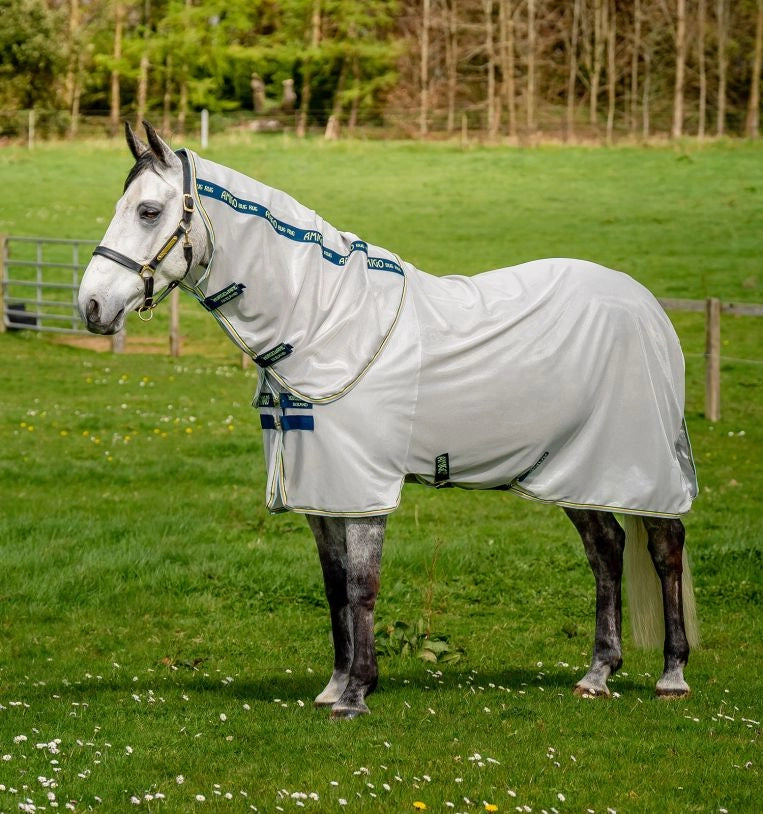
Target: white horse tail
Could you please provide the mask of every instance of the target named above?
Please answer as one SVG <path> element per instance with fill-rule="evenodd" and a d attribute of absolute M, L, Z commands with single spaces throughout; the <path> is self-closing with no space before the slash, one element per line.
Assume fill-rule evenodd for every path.
<path fill-rule="evenodd" d="M 660 582 L 647 547 L 648 537 L 642 518 L 634 515 L 624 515 L 623 522 L 626 537 L 624 557 L 624 572 L 633 639 L 636 646 L 642 649 L 657 649 L 664 645 L 664 624 Z M 682 588 L 684 623 L 690 647 L 695 648 L 699 646 L 699 632 L 692 578 L 685 545 L 682 554 Z"/>

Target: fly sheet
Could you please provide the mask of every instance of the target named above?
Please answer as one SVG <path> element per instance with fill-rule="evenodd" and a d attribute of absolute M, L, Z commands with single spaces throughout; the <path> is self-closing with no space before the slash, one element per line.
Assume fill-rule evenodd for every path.
<path fill-rule="evenodd" d="M 529 498 L 561 505 L 670 516 L 686 513 L 698 491 L 684 417 L 684 365 L 678 339 L 664 311 L 649 292 L 629 276 L 583 260 L 545 259 L 469 277 L 433 277 L 383 249 L 336 229 L 286 195 L 189 153 L 195 165 L 197 198 L 215 247 L 212 261 L 203 277 L 184 286 L 209 308 L 236 343 L 255 358 L 261 369 L 255 404 L 260 411 L 268 473 L 267 504 L 270 510 L 348 516 L 382 514 L 397 508 L 406 478 L 443 488 L 508 489 Z"/>

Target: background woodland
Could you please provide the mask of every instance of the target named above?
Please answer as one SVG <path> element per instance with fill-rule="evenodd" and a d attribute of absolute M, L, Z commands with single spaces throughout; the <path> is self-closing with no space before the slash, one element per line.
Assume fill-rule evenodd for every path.
<path fill-rule="evenodd" d="M 373 133 L 414 137 L 477 131 L 487 140 L 547 138 L 607 141 L 658 136 L 759 136 L 761 56 L 763 49 L 763 0 L 340 0 L 0 0 L 0 135 L 23 135 L 27 111 L 34 110 L 38 128 L 43 133 L 73 136 L 83 132 L 117 132 L 121 120 L 149 117 L 169 133 L 184 134 L 204 107 L 211 112 L 213 127 L 247 126 L 256 129 L 292 129 L 299 135 L 318 129 L 330 136 Z"/>

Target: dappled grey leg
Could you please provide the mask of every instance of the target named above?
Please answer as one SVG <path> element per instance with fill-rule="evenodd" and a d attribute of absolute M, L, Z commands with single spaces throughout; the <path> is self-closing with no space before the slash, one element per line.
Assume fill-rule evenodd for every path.
<path fill-rule="evenodd" d="M 684 622 L 682 588 L 682 560 L 685 532 L 682 522 L 677 519 L 643 517 L 648 536 L 648 548 L 661 583 L 662 589 L 665 634 L 664 651 L 664 671 L 656 686 L 657 695 L 666 698 L 681 698 L 689 695 L 690 689 L 683 676 L 683 670 L 688 661 L 689 649 Z"/>
<path fill-rule="evenodd" d="M 580 534 L 596 583 L 596 627 L 592 661 L 588 672 L 576 685 L 574 691 L 576 695 L 610 696 L 606 679 L 622 665 L 621 628 L 622 609 L 621 602 L 621 585 L 625 534 L 611 513 L 588 510 L 564 509 Z"/>
<path fill-rule="evenodd" d="M 346 520 L 347 570 L 347 592 L 352 620 L 353 657 L 349 681 L 340 698 L 332 707 L 332 717 L 351 718 L 369 712 L 364 698 L 375 689 L 378 677 L 374 637 L 374 607 L 380 584 L 380 563 L 386 523 L 386 516 Z"/>
<path fill-rule="evenodd" d="M 314 705 L 319 706 L 332 706 L 340 698 L 349 680 L 353 654 L 351 613 L 347 593 L 347 557 L 345 519 L 316 516 L 308 516 L 308 522 L 315 537 L 322 569 L 326 596 L 329 604 L 334 648 L 334 662 L 332 675 L 324 690 L 315 698 Z"/>

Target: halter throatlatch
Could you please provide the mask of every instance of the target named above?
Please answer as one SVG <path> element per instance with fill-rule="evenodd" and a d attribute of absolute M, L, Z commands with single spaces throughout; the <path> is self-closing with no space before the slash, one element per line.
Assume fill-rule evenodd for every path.
<path fill-rule="evenodd" d="M 185 152 L 178 152 L 183 172 L 183 211 L 177 227 L 173 233 L 165 242 L 152 259 L 142 264 L 117 251 L 102 245 L 97 245 L 92 254 L 102 256 L 138 274 L 144 282 L 144 301 L 136 310 L 143 321 L 151 320 L 153 310 L 180 282 L 172 280 L 158 296 L 154 298 L 154 275 L 159 265 L 182 237 L 184 257 L 186 262 L 186 271 L 184 276 L 189 273 L 193 260 L 192 246 L 189 235 L 194 206 L 194 200 L 191 190 L 191 175 L 189 162 Z"/>

